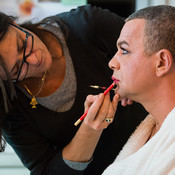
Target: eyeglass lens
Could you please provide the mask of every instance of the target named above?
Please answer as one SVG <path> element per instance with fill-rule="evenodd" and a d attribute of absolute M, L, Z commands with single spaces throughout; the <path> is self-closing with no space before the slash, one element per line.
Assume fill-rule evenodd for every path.
<path fill-rule="evenodd" d="M 24 45 L 24 50 L 23 59 L 19 67 L 17 75 L 18 75 L 16 78 L 17 82 L 19 79 L 20 81 L 24 79 L 27 74 L 28 70 L 28 68 L 27 57 L 31 54 L 33 47 L 33 38 L 31 34 L 30 36 L 27 32 L 26 35 L 26 37 Z"/>

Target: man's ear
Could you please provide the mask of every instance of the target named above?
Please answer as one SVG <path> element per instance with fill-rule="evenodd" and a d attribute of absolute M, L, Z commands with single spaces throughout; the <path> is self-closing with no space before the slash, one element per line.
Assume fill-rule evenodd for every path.
<path fill-rule="evenodd" d="M 172 55 L 170 51 L 166 49 L 162 49 L 156 53 L 156 73 L 158 77 L 160 77 L 167 73 L 168 72 L 169 72 L 173 63 L 173 59 Z"/>

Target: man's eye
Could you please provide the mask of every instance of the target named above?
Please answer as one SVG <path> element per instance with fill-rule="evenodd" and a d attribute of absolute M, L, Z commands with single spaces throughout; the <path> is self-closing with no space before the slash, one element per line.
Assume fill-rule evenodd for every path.
<path fill-rule="evenodd" d="M 128 54 L 128 51 L 126 49 L 122 48 L 121 47 L 122 53 L 123 55 Z"/>

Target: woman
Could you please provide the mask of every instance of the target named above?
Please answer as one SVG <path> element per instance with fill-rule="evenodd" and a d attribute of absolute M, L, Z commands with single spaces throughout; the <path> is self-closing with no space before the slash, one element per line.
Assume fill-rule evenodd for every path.
<path fill-rule="evenodd" d="M 4 80 L 12 79 L 14 83 L 17 98 L 11 101 L 11 107 L 8 114 L 3 121 L 3 134 L 5 139 L 13 148 L 23 163 L 31 172 L 31 174 L 53 174 L 51 175 L 60 174 L 64 175 L 72 174 L 100 174 L 103 170 L 113 159 L 127 139 L 131 132 L 134 130 L 140 119 L 128 126 L 123 120 L 129 118 L 131 114 L 137 118 L 133 112 L 137 108 L 138 114 L 144 112 L 143 108 L 136 104 L 124 110 L 119 108 L 118 116 L 122 115 L 122 118 L 118 117 L 102 135 L 102 130 L 110 124 L 104 120 L 98 128 L 98 124 L 95 120 L 90 123 L 82 122 L 81 126 L 75 127 L 74 123 L 83 113 L 83 104 L 88 93 L 96 94 L 100 91 L 89 86 L 94 85 L 107 86 L 111 84 L 110 78 L 112 73 L 107 66 L 108 61 L 112 57 L 116 50 L 116 40 L 124 23 L 122 18 L 108 11 L 88 5 L 45 19 L 37 24 L 32 24 L 18 25 L 2 14 L 2 18 L 1 24 L 6 23 L 6 30 L 1 30 L 2 36 L 0 47 L 2 48 L 0 52 L 2 61 L 3 68 L 0 76 Z M 117 142 L 113 141 L 116 133 L 120 139 Z M 108 113 L 106 117 L 112 118 L 115 113 Z M 100 135 L 101 139 L 97 145 Z M 115 127 L 117 122 L 119 126 Z M 112 104 L 110 107 L 112 112 Z"/>

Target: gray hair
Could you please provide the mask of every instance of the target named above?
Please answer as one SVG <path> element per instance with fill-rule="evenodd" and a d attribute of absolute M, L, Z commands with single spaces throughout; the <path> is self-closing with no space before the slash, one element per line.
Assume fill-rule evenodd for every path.
<path fill-rule="evenodd" d="M 158 6 L 153 6 L 149 7 L 139 10 L 132 14 L 125 20 L 126 22 L 135 19 L 145 19 L 144 36 L 144 41 L 145 53 L 148 57 L 149 56 L 158 51 L 162 49 L 166 49 L 170 51 L 174 59 L 175 59 L 175 7 L 166 5 L 162 5 Z"/>

